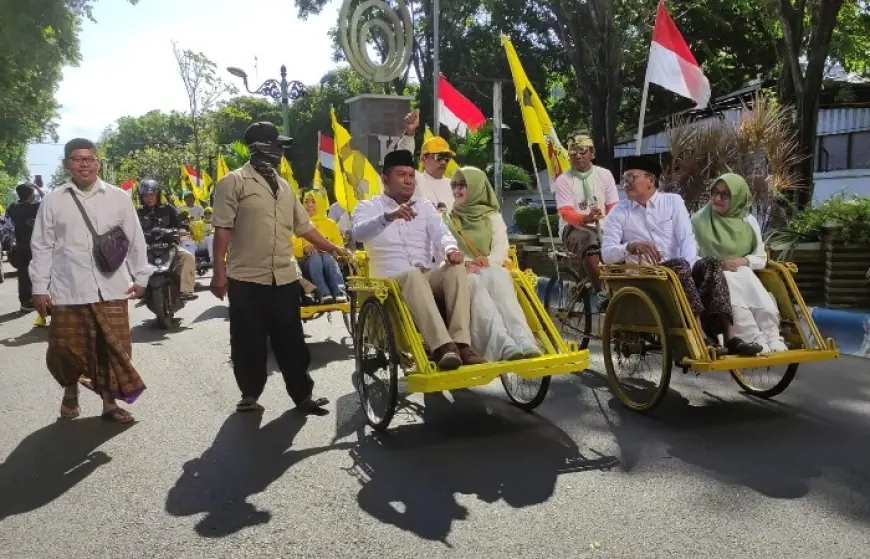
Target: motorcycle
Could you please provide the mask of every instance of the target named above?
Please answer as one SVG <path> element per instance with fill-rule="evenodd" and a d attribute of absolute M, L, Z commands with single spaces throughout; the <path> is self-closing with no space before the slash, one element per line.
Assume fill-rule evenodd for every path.
<path fill-rule="evenodd" d="M 162 329 L 168 329 L 172 326 L 175 313 L 184 307 L 180 294 L 180 264 L 177 258 L 177 254 L 180 243 L 179 235 L 175 230 L 156 228 L 148 231 L 145 235 L 147 247 L 147 256 L 149 264 L 154 267 L 154 272 L 150 278 L 143 299 L 144 303 L 155 315 L 158 326 Z"/>

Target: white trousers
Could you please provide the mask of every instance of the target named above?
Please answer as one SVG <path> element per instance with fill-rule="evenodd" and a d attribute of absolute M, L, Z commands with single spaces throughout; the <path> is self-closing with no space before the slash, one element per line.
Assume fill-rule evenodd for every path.
<path fill-rule="evenodd" d="M 479 274 L 469 274 L 472 284 L 471 307 L 471 337 L 472 347 L 488 361 L 501 360 L 511 353 L 527 351 L 537 345 L 519 303 L 510 273 L 503 267 L 484 268 Z"/>
<path fill-rule="evenodd" d="M 733 306 L 733 335 L 746 342 L 760 344 L 764 349 L 764 353 L 771 351 L 779 351 L 785 349 L 785 344 L 779 330 L 780 318 L 779 313 L 767 308 L 760 308 L 750 309 L 743 307 Z"/>

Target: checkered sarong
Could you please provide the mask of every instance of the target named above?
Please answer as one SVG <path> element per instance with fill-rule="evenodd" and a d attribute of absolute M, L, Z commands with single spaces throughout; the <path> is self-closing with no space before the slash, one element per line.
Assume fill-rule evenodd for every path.
<path fill-rule="evenodd" d="M 69 387 L 79 383 L 101 395 L 109 392 L 113 398 L 133 403 L 146 388 L 132 362 L 132 349 L 127 300 L 81 305 L 59 306 L 53 307 L 49 333 L 49 343 L 46 359 L 49 371 L 61 387 Z"/>

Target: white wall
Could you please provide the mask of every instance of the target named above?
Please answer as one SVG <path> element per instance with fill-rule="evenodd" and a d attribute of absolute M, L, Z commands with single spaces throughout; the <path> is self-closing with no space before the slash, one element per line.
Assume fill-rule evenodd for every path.
<path fill-rule="evenodd" d="M 853 169 L 849 170 L 835 171 L 814 174 L 814 187 L 813 204 L 820 203 L 841 191 L 846 195 L 870 196 L 870 169 Z"/>

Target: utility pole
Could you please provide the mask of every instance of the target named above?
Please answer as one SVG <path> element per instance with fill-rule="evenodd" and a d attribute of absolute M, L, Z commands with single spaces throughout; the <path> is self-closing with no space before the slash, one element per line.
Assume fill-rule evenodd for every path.
<path fill-rule="evenodd" d="M 498 78 L 478 76 L 457 77 L 457 82 L 482 83 L 491 83 L 493 87 L 493 171 L 494 185 L 499 203 L 503 198 L 503 143 L 502 138 L 503 120 L 503 83 L 512 83 L 513 80 L 509 78 Z"/>

